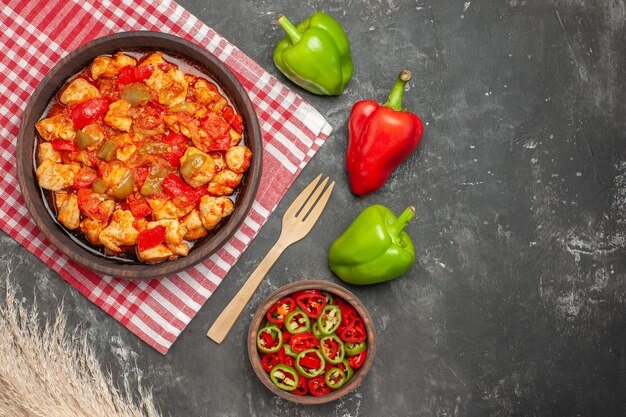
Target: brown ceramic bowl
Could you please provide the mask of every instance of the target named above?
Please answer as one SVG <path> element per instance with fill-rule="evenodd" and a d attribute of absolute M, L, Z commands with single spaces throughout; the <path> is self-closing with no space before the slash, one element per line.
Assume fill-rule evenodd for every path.
<path fill-rule="evenodd" d="M 175 36 L 158 32 L 139 31 L 120 33 L 100 38 L 83 45 L 59 61 L 44 78 L 32 95 L 22 118 L 17 143 L 17 169 L 20 187 L 27 207 L 35 222 L 52 244 L 76 262 L 97 272 L 121 278 L 140 279 L 159 277 L 181 271 L 205 259 L 223 245 L 234 233 L 245 218 L 254 200 L 261 175 L 262 159 L 262 138 L 256 113 L 246 91 L 231 71 L 211 53 L 195 44 Z M 51 100 L 68 79 L 88 65 L 99 55 L 112 54 L 118 51 L 161 51 L 184 60 L 200 70 L 216 82 L 243 118 L 245 143 L 253 153 L 252 163 L 240 186 L 233 214 L 222 222 L 216 231 L 195 244 L 188 256 L 156 264 L 148 264 L 137 261 L 108 258 L 80 243 L 58 224 L 45 205 L 45 197 L 37 182 L 34 164 L 34 153 L 36 141 L 35 124 L 43 115 Z"/>
<path fill-rule="evenodd" d="M 323 404 L 339 399 L 352 391 L 362 382 L 372 365 L 375 354 L 375 331 L 371 318 L 360 300 L 353 294 L 341 286 L 327 281 L 317 280 L 305 280 L 286 285 L 272 293 L 257 310 L 252 320 L 248 334 L 248 353 L 253 369 L 263 384 L 276 395 L 290 401 L 301 404 Z M 309 289 L 316 289 L 340 296 L 354 307 L 361 317 L 365 325 L 367 333 L 367 356 L 364 364 L 354 372 L 352 379 L 342 387 L 323 396 L 316 397 L 311 395 L 299 396 L 280 389 L 272 383 L 267 372 L 262 368 L 261 358 L 256 345 L 257 334 L 265 322 L 267 312 L 276 302 L 292 293 Z"/>

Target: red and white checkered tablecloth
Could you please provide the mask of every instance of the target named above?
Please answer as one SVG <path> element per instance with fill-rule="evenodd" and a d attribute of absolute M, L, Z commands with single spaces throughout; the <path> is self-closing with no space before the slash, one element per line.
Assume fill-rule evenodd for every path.
<path fill-rule="evenodd" d="M 302 169 L 328 137 L 332 128 L 318 112 L 234 46 L 173 1 L 140 0 L 121 2 L 86 0 L 60 0 L 46 1 L 0 0 L 0 138 L 0 167 L 3 173 L 0 177 L 0 227 L 57 272 L 89 299 L 158 351 L 165 354 L 178 336 L 210 296 L 258 232 Z M 32 92 L 50 68 L 71 50 L 95 38 L 117 32 L 131 30 L 153 30 L 171 33 L 197 43 L 213 53 L 230 68 L 246 88 L 258 114 L 264 140 L 264 168 L 257 199 L 243 225 L 225 246 L 204 262 L 181 273 L 149 281 L 127 281 L 96 274 L 74 263 L 52 247 L 30 218 L 19 190 L 15 166 L 16 139 L 22 113 Z"/>

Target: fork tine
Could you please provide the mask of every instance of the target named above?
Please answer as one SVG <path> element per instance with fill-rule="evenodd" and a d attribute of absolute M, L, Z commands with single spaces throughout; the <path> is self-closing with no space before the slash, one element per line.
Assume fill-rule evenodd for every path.
<path fill-rule="evenodd" d="M 309 231 L 316 222 L 319 217 L 323 211 L 332 193 L 335 184 L 334 180 L 326 190 L 311 210 L 306 216 L 304 223 L 309 226 Z"/>
<path fill-rule="evenodd" d="M 311 208 L 318 199 L 321 194 L 324 190 L 329 180 L 328 176 L 316 188 L 309 198 L 304 206 L 297 214 L 296 219 L 304 219 L 311 209 Z"/>
<path fill-rule="evenodd" d="M 309 196 L 313 191 L 319 182 L 322 176 L 321 172 L 294 200 L 285 212 L 285 216 L 290 215 L 288 216 L 294 217 L 298 210 L 305 202 Z"/>

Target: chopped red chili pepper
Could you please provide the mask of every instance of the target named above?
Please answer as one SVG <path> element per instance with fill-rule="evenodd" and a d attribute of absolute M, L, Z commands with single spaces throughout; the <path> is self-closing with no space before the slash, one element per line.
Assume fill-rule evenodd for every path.
<path fill-rule="evenodd" d="M 354 369 L 359 369 L 363 364 L 364 363 L 367 356 L 367 350 L 363 350 L 362 352 L 356 355 L 349 356 L 348 359 L 348 365 Z"/>
<path fill-rule="evenodd" d="M 332 389 L 326 385 L 324 376 L 319 376 L 309 380 L 308 385 L 309 392 L 314 396 L 321 396 L 331 392 Z"/>
<path fill-rule="evenodd" d="M 104 98 L 94 98 L 82 102 L 71 108 L 70 115 L 75 129 L 79 129 L 95 121 L 107 111 L 109 106 L 109 101 Z"/>
<path fill-rule="evenodd" d="M 303 293 L 296 296 L 295 297 L 296 302 L 301 309 L 311 318 L 317 318 L 320 314 L 326 303 L 326 298 L 322 294 L 318 292 L 317 294 L 311 294 Z"/>
<path fill-rule="evenodd" d="M 279 355 L 267 353 L 269 354 L 264 354 L 261 361 L 262 366 L 265 371 L 269 372 L 276 364 L 281 363 L 278 356 Z"/>
<path fill-rule="evenodd" d="M 76 152 L 79 150 L 77 146 L 76 142 L 69 140 L 57 139 L 51 141 L 52 148 L 57 151 L 61 151 Z"/>
<path fill-rule="evenodd" d="M 335 297 L 334 302 L 339 308 L 341 312 L 341 318 L 342 316 L 341 324 L 342 328 L 346 326 L 355 319 L 359 317 L 359 315 L 355 308 L 353 307 L 340 297 Z M 339 333 L 339 330 L 336 332 Z"/>
<path fill-rule="evenodd" d="M 85 168 L 80 168 L 76 174 L 74 178 L 74 182 L 73 186 L 78 189 L 87 188 L 91 186 L 97 177 L 97 173 L 91 169 Z"/>
<path fill-rule="evenodd" d="M 296 308 L 296 304 L 294 300 L 289 297 L 285 297 L 274 304 L 266 314 L 268 321 L 280 325 L 284 323 L 286 315 L 291 312 Z"/>
<path fill-rule="evenodd" d="M 283 345 L 280 349 L 277 355 L 280 363 L 293 367 L 295 362 L 294 358 L 286 354 L 286 352 L 284 346 L 284 342 L 283 340 Z"/>
<path fill-rule="evenodd" d="M 299 396 L 303 396 L 307 394 L 308 392 L 307 385 L 307 381 L 304 377 L 300 377 L 298 383 L 298 385 L 294 391 L 291 391 L 295 394 Z"/>
<path fill-rule="evenodd" d="M 359 318 L 356 318 L 343 329 L 339 335 L 342 340 L 348 342 L 363 342 L 367 336 L 365 328 L 363 321 Z"/>
<path fill-rule="evenodd" d="M 309 349 L 319 346 L 320 342 L 313 334 L 308 332 L 297 334 L 292 336 L 289 344 L 294 352 L 298 353 L 303 351 Z"/>

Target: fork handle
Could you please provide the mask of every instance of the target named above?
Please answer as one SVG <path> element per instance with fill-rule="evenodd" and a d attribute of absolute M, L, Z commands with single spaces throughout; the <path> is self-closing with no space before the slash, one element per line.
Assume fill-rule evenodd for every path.
<path fill-rule="evenodd" d="M 285 249 L 287 247 L 279 240 L 267 254 L 231 301 L 217 318 L 209 330 L 207 336 L 218 344 L 222 342 L 228 334 L 232 327 L 264 277 Z"/>

